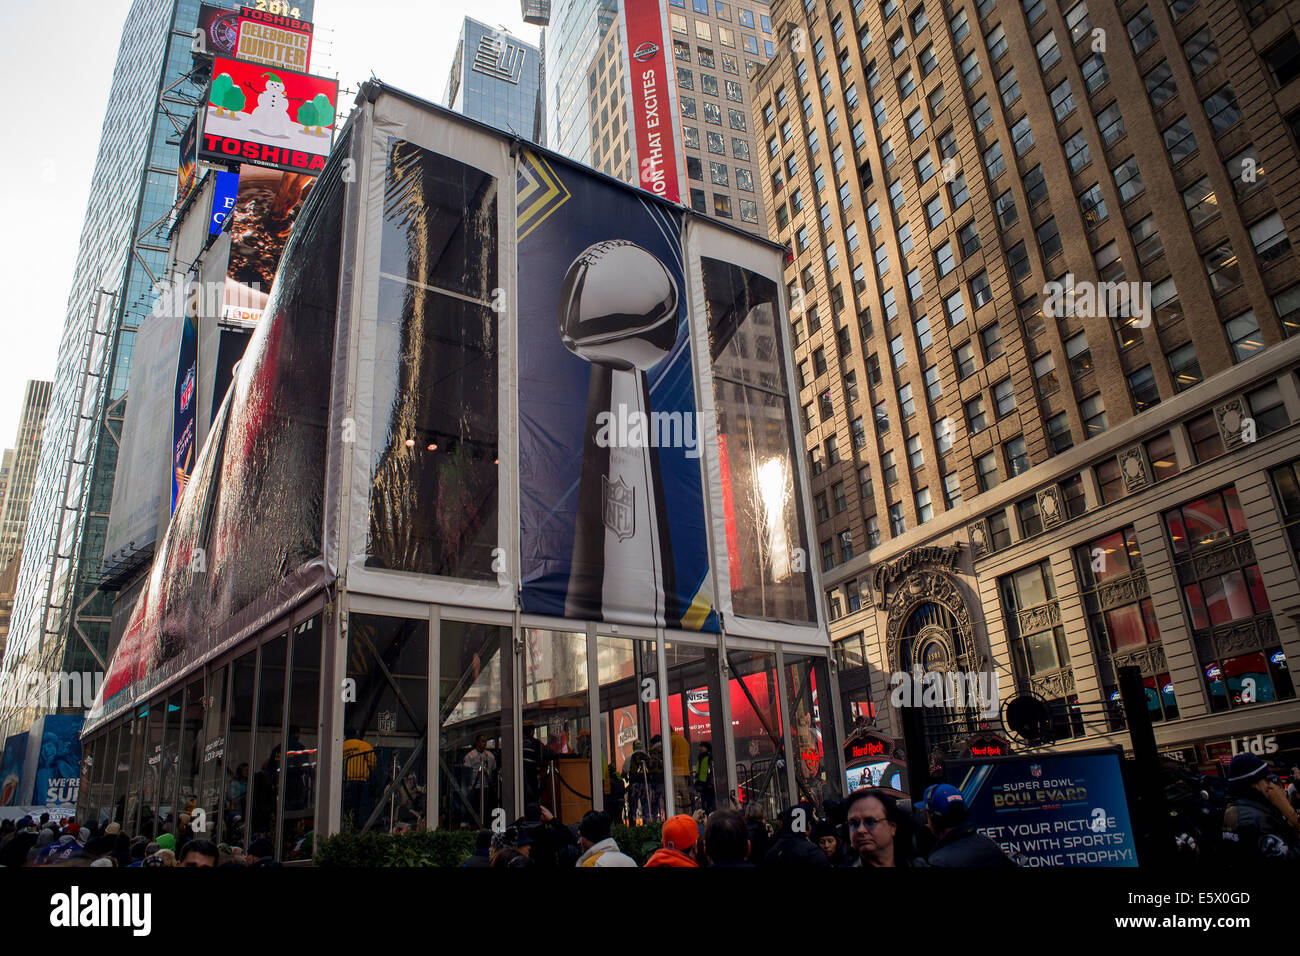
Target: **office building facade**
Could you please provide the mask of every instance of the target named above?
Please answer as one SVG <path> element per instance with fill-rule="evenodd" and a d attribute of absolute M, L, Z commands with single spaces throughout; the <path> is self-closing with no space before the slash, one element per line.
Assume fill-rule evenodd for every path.
<path fill-rule="evenodd" d="M 99 588 L 119 440 L 127 401 L 135 329 L 152 308 L 154 284 L 167 272 L 167 233 L 175 200 L 180 137 L 206 87 L 207 77 L 192 51 L 200 0 L 135 0 L 127 14 L 113 76 L 72 283 L 16 591 L 9 639 L 0 679 L 9 674 L 102 671 L 107 662 L 112 598 Z M 8 733 L 22 729 L 41 713 L 38 707 L 10 707 L 0 718 Z M 303 19 L 312 19 L 312 0 L 297 4 Z"/>
<path fill-rule="evenodd" d="M 789 246 L 786 273 L 824 579 L 846 722 L 901 733 L 889 678 L 901 671 L 979 671 L 997 679 L 1000 700 L 1031 694 L 1048 706 L 1058 747 L 1124 743 L 1118 669 L 1138 666 L 1162 750 L 1211 765 L 1257 739 L 1289 752 L 1300 713 L 1288 664 L 1300 655 L 1297 510 L 1300 461 L 1300 289 L 1290 237 L 1300 231 L 1300 48 L 1294 4 L 1197 0 L 946 2 L 780 0 L 772 6 L 781 53 L 754 79 L 755 119 L 764 140 L 762 185 L 772 238 Z M 950 754 L 981 730 L 1011 733 L 999 717 L 948 706 L 928 718 L 929 742 Z"/>
<path fill-rule="evenodd" d="M 542 62 L 539 48 L 503 31 L 466 17 L 463 24 L 446 90 L 445 101 L 452 110 L 532 142 L 545 143 L 544 104 L 542 96 Z"/>
<path fill-rule="evenodd" d="M 722 2 L 715 0 L 669 0 L 665 5 L 673 51 L 669 72 L 670 97 L 677 107 L 676 143 L 686 178 L 681 187 L 681 201 L 698 211 L 730 221 L 753 234 L 767 235 L 761 194 L 756 183 L 758 145 L 750 118 L 753 110 L 748 81 L 776 51 L 766 4 Z M 554 69 L 581 69 L 585 85 L 547 71 L 557 100 L 549 107 L 551 123 L 564 144 L 559 151 L 620 179 L 635 183 L 632 117 L 629 104 L 633 93 L 627 68 L 626 40 L 617 8 L 598 10 L 596 40 L 581 34 L 576 44 L 560 25 L 577 22 L 577 8 L 590 11 L 590 4 L 570 4 L 547 31 L 547 49 L 559 48 L 568 55 Z"/>

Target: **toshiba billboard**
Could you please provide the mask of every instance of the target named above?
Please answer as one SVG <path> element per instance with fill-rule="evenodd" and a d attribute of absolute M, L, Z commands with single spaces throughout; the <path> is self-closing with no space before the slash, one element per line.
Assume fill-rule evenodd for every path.
<path fill-rule="evenodd" d="M 670 85 L 667 55 L 668 44 L 659 0 L 624 0 L 622 12 L 627 40 L 628 64 L 640 187 L 672 202 L 680 202 L 674 112 L 670 99 Z"/>

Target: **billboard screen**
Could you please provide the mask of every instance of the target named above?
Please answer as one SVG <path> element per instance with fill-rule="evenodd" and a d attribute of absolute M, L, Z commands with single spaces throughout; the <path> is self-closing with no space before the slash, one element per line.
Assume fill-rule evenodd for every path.
<path fill-rule="evenodd" d="M 202 4 L 200 10 L 195 37 L 196 52 L 202 52 L 221 57 L 230 57 L 234 55 L 237 40 L 239 12 L 209 5 Z"/>
<path fill-rule="evenodd" d="M 238 17 L 238 31 L 234 58 L 277 68 L 305 73 L 309 70 L 310 54 L 312 39 L 312 25 L 309 21 L 241 6 Z"/>
<path fill-rule="evenodd" d="M 171 512 L 175 511 L 179 497 L 192 473 L 197 450 L 197 353 L 198 347 L 196 317 L 186 313 L 182 320 L 180 350 L 176 372 L 172 440 L 172 456 Z"/>
<path fill-rule="evenodd" d="M 641 187 L 673 202 L 680 202 L 674 127 L 676 123 L 670 103 L 665 31 L 660 8 L 660 0 L 624 0 L 623 9 L 627 38 L 628 70 L 631 86 L 632 112 Z"/>
<path fill-rule="evenodd" d="M 5 741 L 3 754 L 0 758 L 0 806 L 18 806 L 20 786 L 24 765 L 29 733 L 23 732 L 8 737 Z"/>
<path fill-rule="evenodd" d="M 519 420 L 522 599 L 524 611 L 579 619 L 716 631 L 701 477 L 701 437 L 697 417 L 679 214 L 632 192 L 528 153 L 520 161 L 518 264 L 519 306 Z"/>
<path fill-rule="evenodd" d="M 310 190 L 314 176 L 244 165 L 240 172 L 237 190 L 228 225 L 231 241 L 222 312 L 222 319 L 243 323 L 255 323 L 262 315 L 283 251 L 296 216 Z"/>
<path fill-rule="evenodd" d="M 196 183 L 197 163 L 197 113 L 185 128 L 180 141 L 177 183 L 176 203 L 181 204 L 188 198 Z"/>
<path fill-rule="evenodd" d="M 319 174 L 331 147 L 338 85 L 336 80 L 217 57 L 214 63 L 199 150 L 200 160 L 223 164 L 239 162 L 295 172 Z"/>
<path fill-rule="evenodd" d="M 81 747 L 79 735 L 84 719 L 82 715 L 59 714 L 44 716 L 32 800 L 33 805 L 49 805 L 76 806 L 80 779 Z"/>
<path fill-rule="evenodd" d="M 1107 867 L 1130 867 L 1138 864 L 1119 751 L 1093 751 L 982 760 L 958 760 L 945 762 L 948 779 L 960 788 L 974 826 L 999 844 L 1007 854 L 1019 854 L 1027 866 L 1044 867 L 1098 866 Z"/>

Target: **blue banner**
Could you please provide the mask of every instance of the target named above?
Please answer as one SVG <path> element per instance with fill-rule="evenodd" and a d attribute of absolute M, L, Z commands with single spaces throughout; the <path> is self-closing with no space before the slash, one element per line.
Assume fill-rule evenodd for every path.
<path fill-rule="evenodd" d="M 579 619 L 717 631 L 703 503 L 701 440 L 695 396 L 680 212 L 593 176 L 527 153 L 521 159 L 518 228 L 520 511 L 523 609 L 527 612 Z"/>
<path fill-rule="evenodd" d="M 1119 753 L 1113 750 L 1062 754 L 1052 754 L 978 761 L 959 760 L 946 762 L 948 779 L 961 789 L 973 824 L 1026 866 L 1061 867 L 1081 866 L 1124 867 L 1138 865 Z"/>
<path fill-rule="evenodd" d="M 209 227 L 209 235 L 216 235 L 221 233 L 229 215 L 235 208 L 240 178 L 239 172 L 216 171 L 216 176 Z"/>
<path fill-rule="evenodd" d="M 79 736 L 84 720 L 84 715 L 46 715 L 43 720 L 40 748 L 31 803 L 35 805 L 56 805 L 75 806 L 78 796 L 80 776 L 81 745 Z"/>

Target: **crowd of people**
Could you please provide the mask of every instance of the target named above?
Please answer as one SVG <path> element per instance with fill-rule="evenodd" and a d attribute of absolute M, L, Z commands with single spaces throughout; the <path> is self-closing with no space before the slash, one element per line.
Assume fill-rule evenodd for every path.
<path fill-rule="evenodd" d="M 73 816 L 62 820 L 53 820 L 47 812 L 38 817 L 26 816 L 19 819 L 0 822 L 0 867 L 44 866 L 137 867 L 216 867 L 277 866 L 272 841 L 266 837 L 254 838 L 246 851 L 242 846 L 213 842 L 194 833 L 186 816 L 182 814 L 177 829 L 164 821 L 156 837 L 131 836 L 115 821 L 102 824 L 81 824 Z"/>
<path fill-rule="evenodd" d="M 648 868 L 804 866 L 821 867 L 1014 867 L 1028 862 L 1008 856 L 998 844 L 975 828 L 960 790 L 946 782 L 930 786 L 914 804 L 883 788 L 860 788 L 842 801 L 826 801 L 820 808 L 806 802 L 787 809 L 769 824 L 759 804 L 678 814 L 663 822 L 661 842 L 643 865 Z M 1230 762 L 1221 805 L 1216 790 L 1191 788 L 1183 798 L 1170 799 L 1173 825 L 1168 836 L 1183 857 L 1228 868 L 1300 863 L 1300 797 L 1294 773 L 1289 787 L 1257 754 L 1241 753 Z M 70 817 L 60 822 L 45 814 L 0 822 L 0 866 L 185 867 L 278 866 L 270 838 L 254 837 L 247 850 L 238 845 L 215 843 L 194 832 L 185 813 L 175 827 L 165 821 L 155 836 L 131 836 L 116 822 L 83 824 Z M 636 867 L 638 862 L 613 838 L 616 817 L 605 811 L 588 811 L 574 828 L 563 824 L 543 805 L 530 801 L 522 818 L 499 831 L 480 830 L 466 868 L 497 867 Z M 303 855 L 311 856 L 309 839 Z"/>

